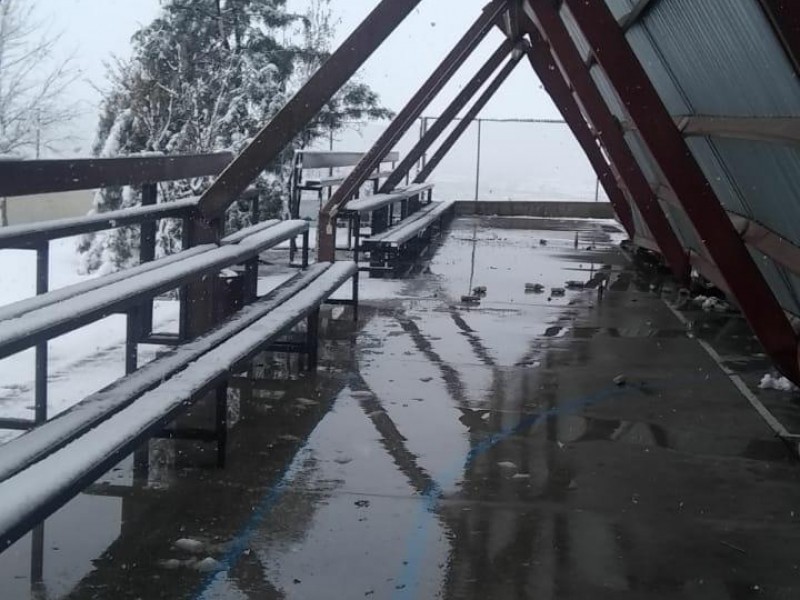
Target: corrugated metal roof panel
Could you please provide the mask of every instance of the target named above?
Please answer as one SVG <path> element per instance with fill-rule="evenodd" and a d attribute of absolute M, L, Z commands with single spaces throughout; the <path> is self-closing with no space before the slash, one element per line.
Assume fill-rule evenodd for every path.
<path fill-rule="evenodd" d="M 664 59 L 657 50 L 649 33 L 646 29 L 640 26 L 634 26 L 629 31 L 626 37 L 669 112 L 674 115 L 685 115 L 691 113 L 689 105 L 680 89 L 676 84 L 670 71 L 666 68 Z"/>
<path fill-rule="evenodd" d="M 636 30 L 646 27 L 696 114 L 739 116 L 765 115 L 778 116 L 800 115 L 800 84 L 762 9 L 755 0 L 667 0 L 656 3 Z M 639 59 L 649 60 L 649 56 L 643 55 Z M 637 54 L 644 49 L 637 45 Z"/>
<path fill-rule="evenodd" d="M 605 73 L 600 67 L 595 65 L 590 71 L 592 78 L 597 86 L 606 104 L 614 116 L 620 120 L 627 120 L 627 114 L 616 91 L 612 86 Z"/>
<path fill-rule="evenodd" d="M 627 15 L 632 9 L 634 5 L 632 0 L 605 0 L 615 18 L 618 20 Z"/>
<path fill-rule="evenodd" d="M 750 209 L 752 218 L 800 246 L 800 152 L 797 148 L 773 143 L 723 138 L 715 138 L 712 143 L 716 148 L 734 183 Z"/>
<path fill-rule="evenodd" d="M 575 43 L 582 57 L 586 60 L 591 54 L 591 49 L 589 44 L 582 32 L 575 21 L 573 15 L 566 6 L 562 6 L 560 13 L 562 19 L 571 37 Z"/>
<path fill-rule="evenodd" d="M 717 196 L 727 210 L 752 218 L 752 212 L 732 182 L 728 173 L 719 158 L 715 147 L 709 138 L 691 137 L 686 140 L 693 155 L 709 181 Z"/>
<path fill-rule="evenodd" d="M 800 304 L 795 290 L 789 282 L 789 278 L 783 269 L 768 257 L 756 250 L 750 248 L 750 252 L 769 286 L 775 295 L 782 308 L 796 315 L 800 315 Z"/>

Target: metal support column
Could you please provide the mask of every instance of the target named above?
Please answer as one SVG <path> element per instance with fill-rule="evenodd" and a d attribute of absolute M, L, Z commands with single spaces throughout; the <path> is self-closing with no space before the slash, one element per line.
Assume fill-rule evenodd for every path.
<path fill-rule="evenodd" d="M 156 243 L 157 221 L 150 221 L 141 224 L 140 229 L 140 263 L 146 263 L 155 260 L 156 250 Z M 142 331 L 142 335 L 146 336 L 152 333 L 153 321 L 153 301 L 149 300 L 142 308 L 141 321 Z M 141 206 L 152 206 L 157 204 L 157 195 L 158 193 L 157 184 L 151 183 L 142 186 L 141 193 Z"/>
<path fill-rule="evenodd" d="M 548 0 L 529 0 L 528 7 L 532 8 L 533 16 L 551 47 L 553 56 L 540 59 L 542 63 L 553 61 L 553 57 L 557 58 L 577 97 L 583 107 L 599 138 L 617 169 L 644 219 L 655 238 L 666 260 L 678 280 L 688 280 L 691 269 L 687 251 L 683 247 L 667 218 L 651 186 L 623 136 L 622 131 L 598 88 L 558 13 Z M 534 43 L 534 54 L 545 53 L 545 45 Z"/>
<path fill-rule="evenodd" d="M 35 421 L 37 425 L 47 421 L 48 415 L 48 342 L 44 341 L 36 345 L 35 352 L 35 387 L 34 396 Z M 37 248 L 36 287 L 37 296 L 49 292 L 49 242 L 45 241 L 42 245 Z"/>
<path fill-rule="evenodd" d="M 308 366 L 308 371 L 316 371 L 318 364 L 319 340 L 319 329 L 320 311 L 319 308 L 311 312 L 307 318 L 307 328 L 306 339 Z"/>
<path fill-rule="evenodd" d="M 340 208 L 351 199 L 372 172 L 379 167 L 382 160 L 416 121 L 425 109 L 451 79 L 458 69 L 477 47 L 499 20 L 507 9 L 507 0 L 492 0 L 480 16 L 396 117 L 379 139 L 365 155 L 334 194 L 320 214 L 318 252 L 320 260 L 331 261 L 335 259 L 335 245 L 333 241 L 337 215 Z"/>
<path fill-rule="evenodd" d="M 784 311 L 727 215 L 712 186 L 697 163 L 679 130 L 605 2 L 586 2 L 582 0 L 566 0 L 566 4 L 593 50 L 598 64 L 603 68 L 653 157 L 663 172 L 667 182 L 675 192 L 682 207 L 756 334 L 781 371 L 795 381 L 800 381 L 797 337 Z"/>
<path fill-rule="evenodd" d="M 215 428 L 217 447 L 217 464 L 218 468 L 224 468 L 226 464 L 228 429 L 228 387 L 227 383 L 223 383 L 216 388 L 215 393 L 216 414 L 215 415 Z"/>

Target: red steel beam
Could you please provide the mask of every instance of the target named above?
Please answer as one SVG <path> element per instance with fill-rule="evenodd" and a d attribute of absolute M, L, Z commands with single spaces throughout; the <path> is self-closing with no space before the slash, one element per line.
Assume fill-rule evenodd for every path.
<path fill-rule="evenodd" d="M 728 287 L 766 350 L 783 373 L 795 381 L 800 381 L 800 366 L 798 362 L 798 340 L 790 322 L 727 215 L 718 197 L 694 158 L 679 130 L 605 2 L 587 2 L 583 0 L 564 0 L 594 52 L 598 65 L 602 68 L 621 99 L 651 154 L 663 172 L 667 183 L 673 190 Z"/>
<path fill-rule="evenodd" d="M 506 39 L 472 78 L 452 102 L 435 121 L 387 179 L 380 189 L 380 193 L 388 193 L 396 187 L 431 146 L 458 115 L 461 110 L 475 95 L 517 45 L 514 40 Z"/>
<path fill-rule="evenodd" d="M 530 36 L 531 48 L 528 54 L 529 61 L 543 86 L 554 102 L 589 160 L 606 192 L 616 213 L 629 236 L 633 238 L 635 234 L 635 225 L 630 204 L 602 153 L 597 141 L 552 56 L 549 45 L 544 41 L 528 19 L 524 19 L 523 28 Z"/>
<path fill-rule="evenodd" d="M 560 64 L 574 91 L 596 131 L 598 137 L 616 168 L 648 227 L 659 244 L 661 252 L 677 279 L 684 282 L 689 278 L 691 267 L 687 252 L 678 238 L 658 201 L 656 195 L 626 141 L 621 128 L 605 101 L 559 15 L 549 0 L 529 0 L 528 7 L 532 10 L 526 14 L 533 19 L 543 37 L 549 42 L 553 56 Z M 540 45 L 538 53 L 544 52 Z"/>
<path fill-rule="evenodd" d="M 800 4 L 795 0 L 759 0 L 762 7 L 773 27 L 794 67 L 796 73 L 800 76 Z"/>
<path fill-rule="evenodd" d="M 382 0 L 360 25 L 296 94 L 256 136 L 253 140 L 221 174 L 201 197 L 199 207 L 202 217 L 211 220 L 220 218 L 224 212 L 252 182 L 306 126 L 331 98 L 352 76 L 418 4 L 422 0 Z"/>
<path fill-rule="evenodd" d="M 474 121 L 521 61 L 525 54 L 521 53 L 512 57 L 498 73 L 493 81 L 489 84 L 481 95 L 458 123 L 432 156 L 427 162 L 415 179 L 415 183 L 424 183 Z"/>
<path fill-rule="evenodd" d="M 377 169 L 384 156 L 390 151 L 420 116 L 425 109 L 450 80 L 463 63 L 474 51 L 481 42 L 502 17 L 507 9 L 507 0 L 494 0 L 485 7 L 482 13 L 411 99 L 390 124 L 382 135 L 351 172 L 320 213 L 318 225 L 318 259 L 324 261 L 331 261 L 335 259 L 334 237 L 338 211 L 352 198 L 368 178 L 371 173 Z"/>

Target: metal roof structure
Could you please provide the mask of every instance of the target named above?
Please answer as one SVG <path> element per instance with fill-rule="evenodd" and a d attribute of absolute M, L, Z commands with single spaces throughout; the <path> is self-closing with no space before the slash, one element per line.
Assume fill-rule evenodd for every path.
<path fill-rule="evenodd" d="M 782 0 L 493 0 L 337 190 L 320 216 L 320 259 L 333 259 L 331 228 L 340 210 L 493 28 L 500 27 L 508 37 L 467 85 L 381 191 L 386 193 L 408 173 L 415 159 L 433 145 L 456 116 L 467 107 L 465 117 L 437 150 L 434 159 L 415 181 L 422 182 L 524 57 L 560 110 L 601 181 L 620 220 L 636 244 L 660 253 L 680 281 L 686 281 L 694 269 L 720 287 L 736 302 L 780 371 L 800 384 L 797 329 L 800 317 L 800 142 L 800 3 Z M 212 222 L 374 52 L 421 0 L 382 0 L 344 44 L 230 166 L 200 200 L 202 216 Z"/>

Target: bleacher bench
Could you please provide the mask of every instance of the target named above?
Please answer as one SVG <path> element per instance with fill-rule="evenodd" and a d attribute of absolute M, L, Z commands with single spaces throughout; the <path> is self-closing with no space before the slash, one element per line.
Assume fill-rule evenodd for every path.
<path fill-rule="evenodd" d="M 75 405 L 67 411 L 2 446 L 0 453 L 0 550 L 7 547 L 147 440 L 161 431 L 194 402 L 213 389 L 219 390 L 234 372 L 305 319 L 317 319 L 319 308 L 336 290 L 357 272 L 355 262 L 315 264 L 300 272 L 262 298 L 255 300 L 207 333 L 168 352 Z M 308 229 L 306 221 L 266 222 L 227 238 L 219 245 L 208 245 L 122 272 L 25 300 L 0 309 L 0 356 L 7 356 L 57 335 L 132 306 L 143 299 L 173 288 L 185 282 L 248 260 Z"/>

